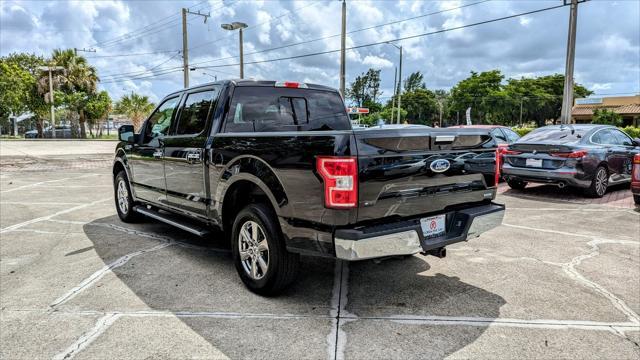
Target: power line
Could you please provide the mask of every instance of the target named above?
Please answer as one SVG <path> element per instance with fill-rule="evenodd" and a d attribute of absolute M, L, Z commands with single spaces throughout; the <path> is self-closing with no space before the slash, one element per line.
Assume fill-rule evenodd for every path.
<path fill-rule="evenodd" d="M 349 31 L 346 33 L 347 35 L 377 28 L 426 17 L 438 14 L 461 9 L 463 8 L 481 4 L 493 0 L 484 0 L 477 2 L 468 4 L 452 8 L 424 14 L 408 18 L 368 27 L 358 29 Z M 340 36 L 340 34 L 336 34 L 289 44 L 267 49 L 260 50 L 245 54 L 245 56 L 268 52 L 305 44 Z M 205 61 L 192 64 L 200 64 L 223 60 L 236 58 L 239 56 L 230 56 L 222 58 Z"/>
<path fill-rule="evenodd" d="M 558 5 L 510 15 L 492 19 L 440 30 L 402 37 L 388 40 L 359 45 L 346 48 L 346 50 L 353 50 L 372 46 L 381 45 L 390 42 L 397 42 L 448 32 L 486 24 L 510 19 L 543 12 L 564 7 L 568 5 L 561 4 L 563 5 Z M 273 59 L 244 62 L 248 65 L 266 63 L 285 60 L 290 60 L 314 56 L 324 55 L 341 51 L 339 49 L 303 54 Z M 195 69 L 209 69 L 235 66 L 239 66 L 239 62 L 232 64 L 226 64 L 203 66 L 196 66 Z M 161 69 L 159 69 L 165 71 L 175 71 L 181 69 L 181 67 Z"/>
<path fill-rule="evenodd" d="M 505 20 L 527 15 L 553 10 L 567 6 L 568 5 L 559 5 L 535 10 L 511 15 L 464 25 L 425 33 L 408 36 L 382 41 L 366 44 L 349 47 L 345 50 L 353 50 L 372 46 L 385 44 L 391 42 L 398 42 L 421 37 L 443 33 L 486 24 Z M 316 56 L 339 52 L 341 49 L 333 49 L 335 50 L 330 50 L 312 53 L 291 56 L 281 58 L 247 62 L 244 64 L 257 64 L 285 60 L 289 60 L 313 56 Z M 212 68 L 233 66 L 237 66 L 240 64 L 224 64 L 220 65 L 215 65 L 196 67 L 205 69 Z"/>
<path fill-rule="evenodd" d="M 106 48 L 114 46 L 127 41 L 134 40 L 157 33 L 171 29 L 171 26 L 176 25 L 180 23 L 180 14 L 173 14 L 150 24 L 146 26 L 132 31 L 112 39 L 100 42 L 94 45 L 102 48 Z M 223 8 L 237 2 L 237 0 L 212 10 L 215 11 Z M 202 10 L 208 7 L 203 7 L 198 10 Z M 198 3 L 201 4 L 207 2 L 205 1 Z M 188 9 L 194 8 L 192 7 Z"/>
<path fill-rule="evenodd" d="M 140 53 L 132 53 L 118 54 L 102 55 L 86 57 L 88 59 L 106 58 L 119 57 L 137 56 L 148 55 L 157 54 L 172 53 L 181 50 L 159 50 L 157 51 L 148 52 Z"/>
<path fill-rule="evenodd" d="M 141 75 L 145 73 L 150 72 L 169 62 L 175 58 L 177 56 L 181 54 L 181 52 L 180 51 L 176 51 L 176 53 L 172 56 L 148 69 L 129 72 L 127 73 L 116 73 L 104 75 L 105 76 L 110 77 L 112 78 L 108 80 L 112 80 L 115 78 L 119 77 L 134 76 Z"/>

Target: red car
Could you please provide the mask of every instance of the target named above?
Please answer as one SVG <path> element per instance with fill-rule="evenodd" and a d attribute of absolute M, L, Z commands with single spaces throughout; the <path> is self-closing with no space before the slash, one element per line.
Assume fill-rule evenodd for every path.
<path fill-rule="evenodd" d="M 631 185 L 631 189 L 633 196 L 635 204 L 640 205 L 640 154 L 636 154 L 633 159 L 632 178 Z"/>

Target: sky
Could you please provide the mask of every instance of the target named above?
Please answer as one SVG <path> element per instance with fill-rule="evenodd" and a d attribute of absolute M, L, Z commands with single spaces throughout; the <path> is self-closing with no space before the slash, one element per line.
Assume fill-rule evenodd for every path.
<path fill-rule="evenodd" d="M 302 1 L 197 0 L 185 1 L 135 1 L 117 0 L 85 1 L 36 1 L 0 0 L 0 57 L 15 52 L 27 52 L 48 57 L 55 48 L 90 49 L 96 52 L 80 52 L 97 68 L 101 87 L 115 99 L 133 91 L 149 96 L 154 102 L 183 86 L 181 8 L 210 15 L 205 24 L 203 16 L 189 14 L 187 18 L 189 55 L 191 85 L 239 77 L 238 32 L 223 30 L 220 24 L 236 21 L 249 25 L 244 31 L 245 78 L 307 82 L 339 87 L 340 42 L 341 2 L 336 0 Z M 382 101 L 393 94 L 394 71 L 400 61 L 397 47 L 382 42 L 428 33 L 432 34 L 393 42 L 403 48 L 403 78 L 413 71 L 422 71 L 428 89 L 449 89 L 472 72 L 500 69 L 507 78 L 529 77 L 564 72 L 569 13 L 568 6 L 455 30 L 449 29 L 563 4 L 563 0 L 373 1 L 347 0 L 347 47 L 383 43 L 347 50 L 346 74 L 347 84 L 369 68 L 381 69 Z M 579 5 L 575 67 L 575 80 L 601 96 L 640 94 L 640 0 L 593 0 Z M 313 53 L 324 53 L 316 56 L 296 57 Z"/>

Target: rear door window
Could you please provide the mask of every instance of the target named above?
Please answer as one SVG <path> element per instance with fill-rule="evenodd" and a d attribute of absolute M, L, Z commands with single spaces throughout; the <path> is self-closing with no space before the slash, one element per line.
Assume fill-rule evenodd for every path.
<path fill-rule="evenodd" d="M 491 131 L 491 135 L 495 138 L 497 143 L 500 144 L 508 144 L 508 141 L 506 137 L 503 133 L 499 128 L 496 128 Z"/>
<path fill-rule="evenodd" d="M 580 128 L 576 129 L 568 126 L 553 128 L 542 128 L 535 130 L 524 136 L 518 141 L 521 143 L 529 143 L 544 142 L 559 143 L 577 141 L 581 139 L 585 134 L 585 130 Z"/>
<path fill-rule="evenodd" d="M 225 121 L 224 132 L 257 132 L 290 131 L 337 130 L 347 130 L 351 128 L 342 99 L 337 93 L 331 91 L 264 87 L 237 87 L 234 92 L 227 116 Z"/>
<path fill-rule="evenodd" d="M 608 129 L 604 129 L 599 131 L 594 134 L 591 141 L 597 144 L 610 145 L 618 145 L 619 141 L 618 140 L 612 131 Z"/>
<path fill-rule="evenodd" d="M 504 128 L 502 128 L 502 130 L 505 134 L 509 143 L 513 143 L 517 141 L 520 137 L 518 134 L 510 129 Z"/>
<path fill-rule="evenodd" d="M 621 131 L 616 129 L 614 130 L 610 130 L 613 132 L 618 141 L 618 144 L 625 146 L 633 146 L 633 142 L 632 142 L 631 138 Z"/>
<path fill-rule="evenodd" d="M 204 130 L 211 109 L 218 91 L 212 89 L 204 91 L 186 94 L 187 96 L 179 116 L 175 132 L 176 135 L 195 135 L 200 133 Z"/>

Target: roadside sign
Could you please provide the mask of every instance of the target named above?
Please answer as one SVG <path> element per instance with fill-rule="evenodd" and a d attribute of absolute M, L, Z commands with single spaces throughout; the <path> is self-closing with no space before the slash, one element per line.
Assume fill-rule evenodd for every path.
<path fill-rule="evenodd" d="M 367 108 L 353 107 L 349 107 L 351 108 L 347 108 L 348 114 L 367 114 L 369 113 L 369 109 Z"/>

